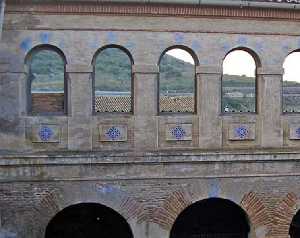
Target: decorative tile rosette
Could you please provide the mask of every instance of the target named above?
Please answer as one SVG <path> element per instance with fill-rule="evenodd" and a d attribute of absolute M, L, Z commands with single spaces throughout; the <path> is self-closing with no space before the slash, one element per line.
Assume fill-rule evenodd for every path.
<path fill-rule="evenodd" d="M 251 141 L 255 140 L 255 136 L 256 132 L 255 129 L 255 125 L 256 124 L 252 123 L 243 124 L 234 123 L 229 125 L 229 134 L 228 136 L 230 141 L 241 141 L 245 140 L 247 141 Z"/>
<path fill-rule="evenodd" d="M 114 127 L 109 128 L 107 132 L 105 134 L 109 140 L 113 140 L 112 141 L 120 139 L 121 135 L 121 131 L 117 128 L 113 126 Z"/>
<path fill-rule="evenodd" d="M 172 128 L 170 132 L 174 138 L 174 139 L 178 140 L 182 140 L 185 136 L 186 135 L 186 131 L 180 126 L 178 126 L 173 128 Z"/>
<path fill-rule="evenodd" d="M 249 131 L 247 127 L 245 126 L 242 126 L 235 128 L 235 133 L 236 137 L 240 138 L 241 140 L 247 138 L 248 134 L 249 136 Z"/>
<path fill-rule="evenodd" d="M 52 137 L 54 134 L 53 130 L 50 127 L 46 126 L 42 126 L 40 129 L 39 134 L 40 140 L 44 142 L 50 141 Z"/>
<path fill-rule="evenodd" d="M 125 125 L 101 125 L 99 126 L 100 140 L 102 142 L 123 142 L 127 141 L 127 126 Z"/>
<path fill-rule="evenodd" d="M 300 139 L 300 127 L 296 129 L 295 132 L 296 136 Z"/>
<path fill-rule="evenodd" d="M 167 124 L 166 129 L 166 140 L 169 141 L 191 141 L 192 139 L 192 124 Z"/>
<path fill-rule="evenodd" d="M 300 140 L 300 125 L 298 124 L 290 124 L 289 127 L 290 131 L 289 129 L 289 139 L 292 140 Z"/>
<path fill-rule="evenodd" d="M 60 141 L 61 132 L 61 128 L 59 125 L 55 125 L 41 124 L 43 125 L 32 126 L 31 135 L 31 141 L 34 143 L 59 143 Z"/>

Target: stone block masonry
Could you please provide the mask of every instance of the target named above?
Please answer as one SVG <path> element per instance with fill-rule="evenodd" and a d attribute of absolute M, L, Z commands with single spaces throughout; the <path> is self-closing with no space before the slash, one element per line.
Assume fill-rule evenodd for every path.
<path fill-rule="evenodd" d="M 171 238 L 171 231 L 179 216 L 193 204 L 211 199 L 227 200 L 227 204 L 234 204 L 246 214 L 250 230 L 248 238 L 289 238 L 289 228 L 297 221 L 300 193 L 300 172 L 299 168 L 300 142 L 297 137 L 300 126 L 300 115 L 282 113 L 282 65 L 286 56 L 300 48 L 299 9 L 238 8 L 223 6 L 204 6 L 168 4 L 146 4 L 76 1 L 15 1 L 6 1 L 6 7 L 0 51 L 0 237 L 43 238 L 52 220 L 66 208 L 79 204 L 100 204 L 112 209 L 127 221 L 135 238 Z M 163 52 L 173 46 L 189 49 L 199 61 L 195 71 L 195 97 L 185 99 L 186 111 L 196 113 L 160 113 L 158 108 L 159 94 L 159 60 Z M 94 78 L 93 60 L 100 48 L 116 45 L 125 48 L 132 57 L 132 105 L 129 96 L 120 110 L 125 113 L 104 112 L 109 104 L 93 97 Z M 222 63 L 226 55 L 233 49 L 243 49 L 252 53 L 257 63 L 257 113 L 221 114 L 221 103 Z M 48 46 L 56 49 L 65 61 L 65 94 L 34 93 L 31 100 L 28 94 L 29 74 L 26 63 L 30 59 L 31 51 Z M 95 114 L 94 105 L 101 109 Z M 49 113 L 34 113 L 44 110 Z M 211 215 L 219 215 L 212 210 Z"/>

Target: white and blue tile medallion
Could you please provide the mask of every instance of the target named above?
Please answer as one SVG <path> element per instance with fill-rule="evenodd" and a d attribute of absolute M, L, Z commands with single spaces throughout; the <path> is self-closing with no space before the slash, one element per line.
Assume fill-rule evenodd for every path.
<path fill-rule="evenodd" d="M 171 128 L 171 133 L 174 139 L 178 140 L 182 140 L 185 137 L 186 133 L 185 129 L 180 126 L 176 126 L 176 127 Z"/>
<path fill-rule="evenodd" d="M 243 125 L 240 126 L 235 128 L 234 130 L 235 130 L 234 132 L 236 137 L 240 138 L 241 140 L 247 138 L 249 134 L 249 131 L 247 127 Z"/>
<path fill-rule="evenodd" d="M 102 125 L 99 127 L 100 133 L 100 141 L 105 142 L 123 142 L 127 141 L 127 126 L 125 125 Z"/>
<path fill-rule="evenodd" d="M 40 129 L 39 134 L 40 140 L 44 142 L 50 141 L 53 135 L 54 135 L 54 131 L 48 126 L 42 126 Z"/>
<path fill-rule="evenodd" d="M 289 125 L 290 130 L 289 131 L 289 139 L 292 140 L 300 140 L 300 124 L 293 124 Z"/>
<path fill-rule="evenodd" d="M 254 123 L 244 124 L 240 124 L 234 123 L 229 126 L 229 140 L 236 141 L 251 140 L 255 140 L 255 125 Z"/>
<path fill-rule="evenodd" d="M 185 123 L 183 124 L 167 124 L 166 129 L 166 140 L 169 141 L 191 141 L 192 139 L 192 124 L 189 124 Z"/>
<path fill-rule="evenodd" d="M 52 125 L 42 124 L 43 125 L 34 126 L 32 127 L 31 138 L 32 142 L 37 143 L 58 143 L 60 142 L 60 138 L 61 130 L 60 126 L 56 125 Z"/>
<path fill-rule="evenodd" d="M 295 132 L 296 135 L 299 140 L 300 138 L 300 127 L 296 129 Z"/>
<path fill-rule="evenodd" d="M 107 138 L 114 141 L 115 140 L 116 140 L 120 139 L 121 135 L 121 133 L 120 129 L 114 126 L 111 127 L 107 130 L 105 134 Z"/>

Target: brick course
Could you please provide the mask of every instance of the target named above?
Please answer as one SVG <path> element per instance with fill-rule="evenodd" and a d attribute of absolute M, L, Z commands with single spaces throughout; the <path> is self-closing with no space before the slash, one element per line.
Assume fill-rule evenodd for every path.
<path fill-rule="evenodd" d="M 212 197 L 229 199 L 242 207 L 248 215 L 251 228 L 250 238 L 287 238 L 289 225 L 299 206 L 300 187 L 299 154 L 299 140 L 290 140 L 289 127 L 300 124 L 300 115 L 285 115 L 280 112 L 282 67 L 286 55 L 299 48 L 299 10 L 229 8 L 223 7 L 198 7 L 171 5 L 148 5 L 99 3 L 95 4 L 32 3 L 8 2 L 0 51 L 0 125 L 0 237 L 8 233 L 20 238 L 42 238 L 48 223 L 59 211 L 73 204 L 96 202 L 112 208 L 126 218 L 137 238 L 167 238 L 177 216 L 187 207 L 194 202 Z M 68 88 L 68 114 L 64 116 L 54 114 L 46 115 L 27 115 L 27 79 L 24 64 L 27 53 L 33 48 L 42 44 L 49 44 L 60 48 L 66 57 Z M 134 59 L 134 114 L 93 114 L 92 58 L 99 49 L 113 43 L 128 48 Z M 197 109 L 195 114 L 158 114 L 157 64 L 162 52 L 173 45 L 183 45 L 193 50 L 199 59 L 197 70 Z M 259 62 L 258 77 L 258 114 L 221 115 L 220 110 L 220 88 L 223 60 L 227 53 L 237 47 L 244 47 L 254 52 Z M 43 141 L 33 142 L 29 135 L 33 127 L 38 128 L 43 124 L 61 127 L 61 140 L 53 144 Z M 63 96 L 51 94 L 34 94 L 33 110 L 63 111 Z M 128 141 L 100 141 L 99 129 L 102 125 L 113 126 L 121 125 L 128 128 Z M 170 125 L 191 125 L 191 141 L 167 141 L 166 128 Z M 250 141 L 229 141 L 229 131 L 232 125 L 253 125 L 254 138 Z"/>

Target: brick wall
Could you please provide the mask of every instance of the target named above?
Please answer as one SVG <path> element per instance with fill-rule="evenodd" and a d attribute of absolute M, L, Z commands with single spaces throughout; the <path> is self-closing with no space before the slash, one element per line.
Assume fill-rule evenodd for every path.
<path fill-rule="evenodd" d="M 62 93 L 35 93 L 33 94 L 32 95 L 32 113 L 34 114 L 44 112 L 48 112 L 52 113 L 59 112 L 64 112 L 64 94 Z"/>

